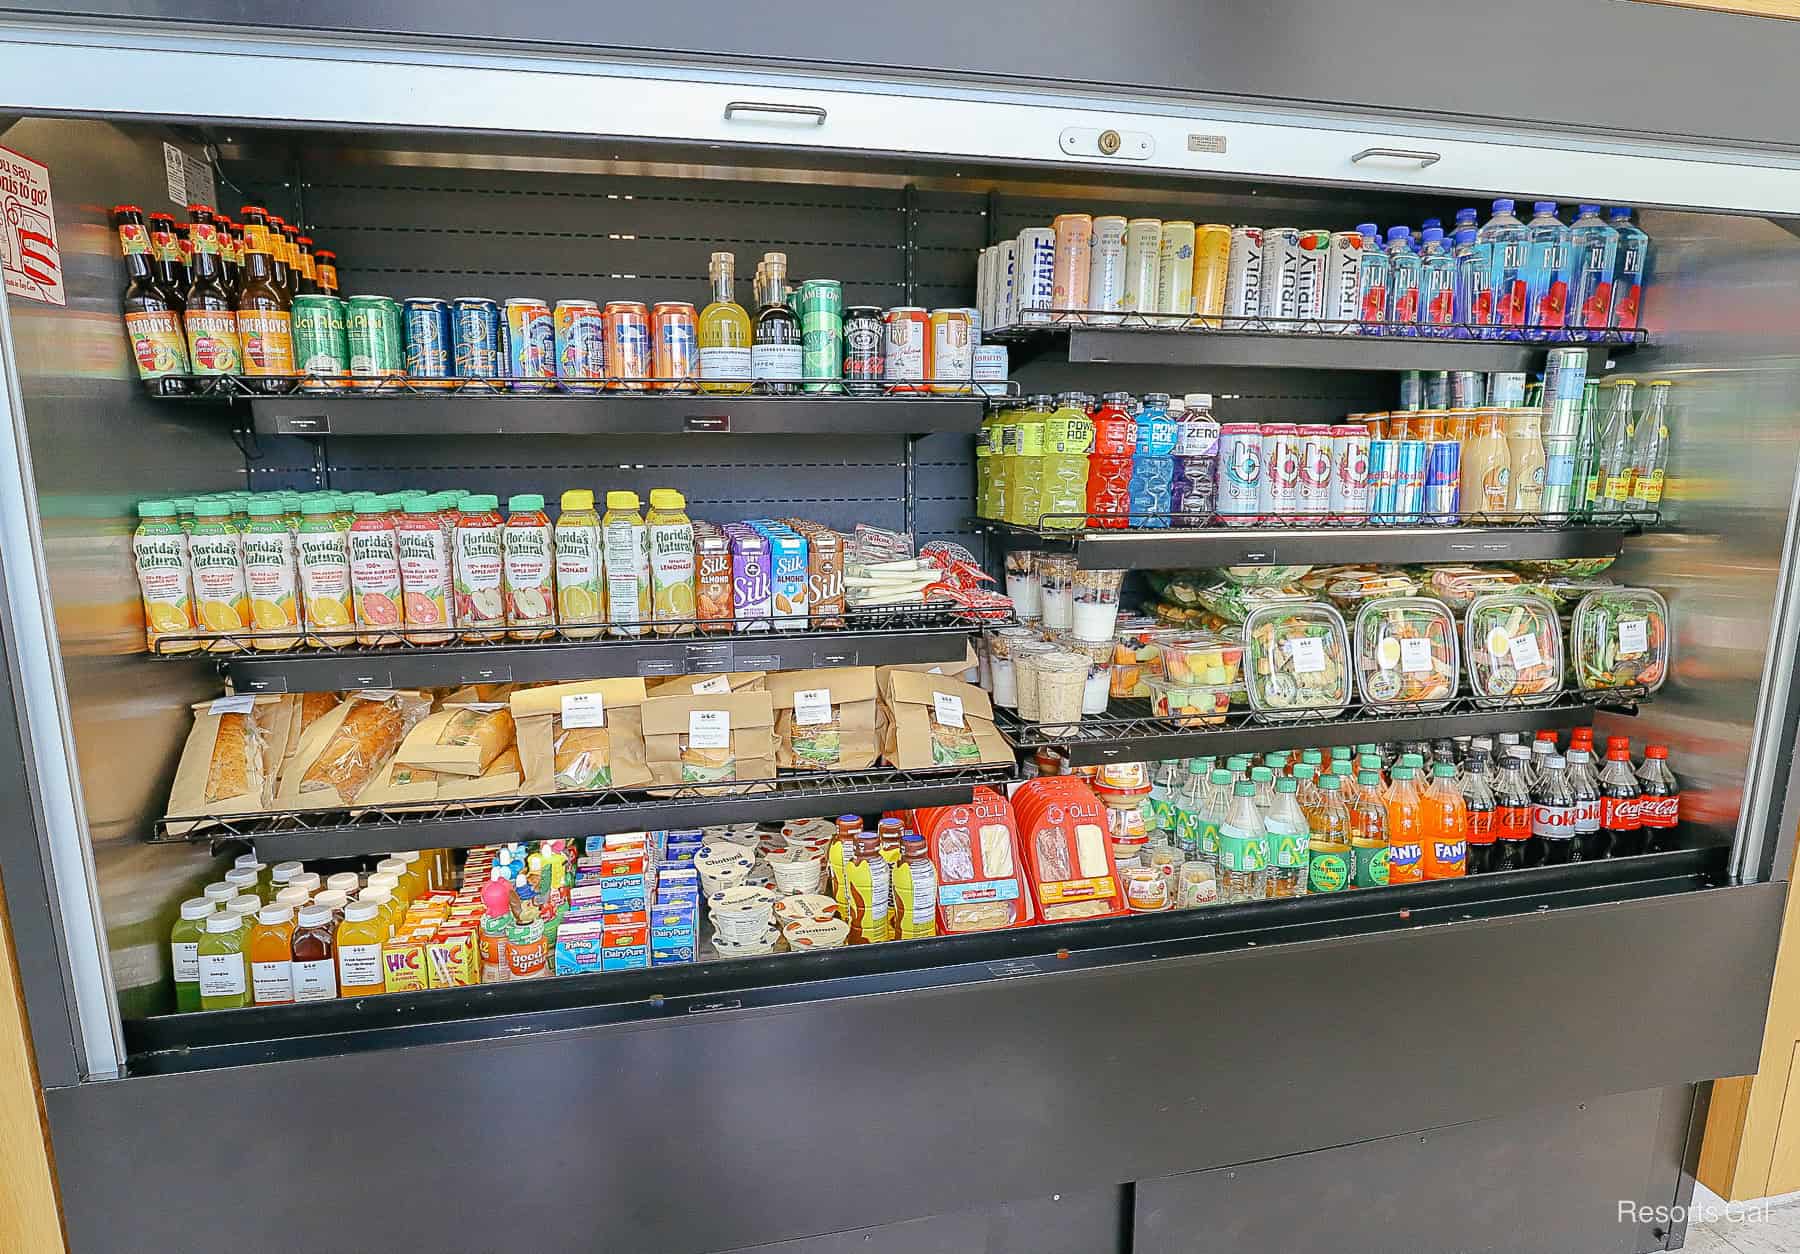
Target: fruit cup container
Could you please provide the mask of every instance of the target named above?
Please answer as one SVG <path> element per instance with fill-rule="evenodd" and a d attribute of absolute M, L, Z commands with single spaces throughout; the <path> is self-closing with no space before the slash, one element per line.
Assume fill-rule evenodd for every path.
<path fill-rule="evenodd" d="M 1359 691 L 1365 704 L 1378 707 L 1403 706 L 1429 710 L 1442 709 L 1456 695 L 1459 681 L 1459 654 L 1455 618 L 1444 604 L 1430 597 L 1382 597 L 1366 602 L 1355 618 L 1354 656 Z"/>
<path fill-rule="evenodd" d="M 1168 719 L 1183 727 L 1219 726 L 1224 724 L 1231 704 L 1230 686 L 1157 678 L 1148 681 L 1152 713 L 1157 717 Z"/>
<path fill-rule="evenodd" d="M 1248 652 L 1248 697 L 1260 721 L 1282 721 L 1340 716 L 1351 699 L 1348 632 L 1337 609 L 1319 602 L 1300 605 L 1268 605 L 1252 612 L 1245 622 L 1244 635 Z"/>
<path fill-rule="evenodd" d="M 1171 682 L 1182 684 L 1204 684 L 1229 687 L 1242 682 L 1243 645 L 1210 633 L 1193 633 L 1170 639 L 1153 641 L 1151 646 L 1162 653 L 1160 672 Z"/>

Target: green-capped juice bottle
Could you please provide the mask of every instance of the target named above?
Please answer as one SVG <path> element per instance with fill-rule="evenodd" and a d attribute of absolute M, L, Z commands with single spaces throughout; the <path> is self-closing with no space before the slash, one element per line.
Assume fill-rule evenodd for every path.
<path fill-rule="evenodd" d="M 173 641 L 159 646 L 159 641 L 166 636 L 193 635 L 196 626 L 189 568 L 188 539 L 178 520 L 175 502 L 159 499 L 140 502 L 138 509 L 140 521 L 133 538 L 134 561 L 140 586 L 147 644 L 152 652 L 176 653 L 197 650 L 199 641 Z"/>
<path fill-rule="evenodd" d="M 213 652 L 233 652 L 242 648 L 240 640 L 230 638 L 245 632 L 250 626 L 248 594 L 244 574 L 241 538 L 232 521 L 232 503 L 219 497 L 196 501 L 196 521 L 189 545 L 196 619 L 203 629 L 221 636 L 207 646 Z"/>
<path fill-rule="evenodd" d="M 244 576 L 250 600 L 251 617 L 258 634 L 251 642 L 254 648 L 267 651 L 294 648 L 299 642 L 298 635 L 262 634 L 283 632 L 300 627 L 295 538 L 285 520 L 285 502 L 277 492 L 256 496 L 248 505 L 249 526 L 244 537 Z"/>

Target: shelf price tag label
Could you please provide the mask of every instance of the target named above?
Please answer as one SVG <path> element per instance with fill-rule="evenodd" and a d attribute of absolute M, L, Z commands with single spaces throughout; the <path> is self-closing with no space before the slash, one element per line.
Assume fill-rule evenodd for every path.
<path fill-rule="evenodd" d="M 1647 620 L 1642 618 L 1620 620 L 1618 624 L 1619 656 L 1641 655 L 1648 652 Z"/>
<path fill-rule="evenodd" d="M 805 727 L 829 724 L 832 720 L 832 707 L 829 688 L 795 691 L 793 705 L 795 726 Z"/>
<path fill-rule="evenodd" d="M 1310 674 L 1324 671 L 1327 665 L 1323 643 L 1319 638 L 1309 636 L 1292 639 L 1287 642 L 1288 650 L 1293 663 L 1293 669 L 1296 674 Z"/>
<path fill-rule="evenodd" d="M 1529 634 L 1511 638 L 1508 651 L 1516 668 L 1526 668 L 1538 666 L 1542 663 L 1542 656 L 1535 636 Z"/>
<path fill-rule="evenodd" d="M 699 695 L 718 695 L 730 693 L 730 680 L 728 674 L 718 674 L 695 682 L 692 689 L 693 693 Z"/>
<path fill-rule="evenodd" d="M 966 726 L 962 699 L 958 695 L 940 692 L 933 692 L 934 719 L 940 726 L 962 728 Z"/>
<path fill-rule="evenodd" d="M 561 700 L 561 722 L 564 729 L 601 728 L 605 726 L 604 699 L 600 693 L 566 695 Z"/>
<path fill-rule="evenodd" d="M 248 714 L 253 710 L 256 698 L 254 694 L 237 694 L 222 697 L 214 700 L 209 707 L 208 714 L 219 715 L 235 713 L 240 714 Z"/>
<path fill-rule="evenodd" d="M 1403 673 L 1425 673 L 1433 670 L 1433 661 L 1430 641 L 1422 637 L 1405 637 L 1400 640 L 1400 655 L 1401 669 Z"/>
<path fill-rule="evenodd" d="M 689 713 L 689 747 L 695 749 L 728 749 L 730 745 L 730 727 L 729 712 L 725 710 L 694 710 Z"/>

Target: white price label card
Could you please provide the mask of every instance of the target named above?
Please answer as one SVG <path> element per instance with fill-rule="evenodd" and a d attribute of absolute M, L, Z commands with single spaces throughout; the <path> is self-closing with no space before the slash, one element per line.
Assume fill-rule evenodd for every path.
<path fill-rule="evenodd" d="M 1619 654 L 1623 656 L 1642 655 L 1648 651 L 1647 620 L 1642 618 L 1620 620 L 1618 624 Z"/>
<path fill-rule="evenodd" d="M 829 688 L 795 691 L 793 704 L 795 725 L 803 727 L 827 724 L 832 721 L 832 708 Z"/>
<path fill-rule="evenodd" d="M 933 697 L 935 721 L 941 726 L 961 728 L 965 728 L 963 702 L 959 695 L 938 692 L 934 692 Z"/>
<path fill-rule="evenodd" d="M 695 682 L 692 689 L 693 693 L 697 695 L 718 695 L 730 693 L 730 680 L 728 674 L 718 674 Z"/>
<path fill-rule="evenodd" d="M 1420 637 L 1406 637 L 1400 639 L 1400 655 L 1401 669 L 1403 673 L 1429 673 L 1433 668 L 1433 662 L 1431 645 L 1428 639 Z"/>
<path fill-rule="evenodd" d="M 726 749 L 730 747 L 730 727 L 729 712 L 725 710 L 695 710 L 690 712 L 689 723 L 689 747 L 695 749 Z"/>
<path fill-rule="evenodd" d="M 606 726 L 603 695 L 599 693 L 566 695 L 561 700 L 561 722 L 564 729 L 599 728 Z"/>
<path fill-rule="evenodd" d="M 1292 639 L 1287 642 L 1288 650 L 1293 663 L 1293 669 L 1296 674 L 1308 674 L 1321 672 L 1326 669 L 1326 658 L 1323 640 L 1311 636 Z"/>
<path fill-rule="evenodd" d="M 1525 668 L 1539 666 L 1543 661 L 1536 636 L 1528 634 L 1511 638 L 1508 651 L 1515 668 Z"/>
<path fill-rule="evenodd" d="M 253 710 L 255 702 L 255 694 L 237 694 L 220 697 L 212 702 L 208 712 L 214 715 L 220 715 L 233 713 L 246 714 Z"/>

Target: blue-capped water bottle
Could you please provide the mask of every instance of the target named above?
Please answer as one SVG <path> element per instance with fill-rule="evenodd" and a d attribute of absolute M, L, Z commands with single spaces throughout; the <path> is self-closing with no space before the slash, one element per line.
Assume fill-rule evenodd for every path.
<path fill-rule="evenodd" d="M 1476 327 L 1486 325 L 1492 318 L 1492 287 L 1487 264 L 1488 250 L 1478 243 L 1477 211 L 1471 207 L 1458 210 L 1450 249 L 1456 266 L 1456 283 L 1454 320 L 1457 338 L 1474 338 Z"/>
<path fill-rule="evenodd" d="M 1596 333 L 1608 327 L 1613 303 L 1613 278 L 1620 233 L 1601 218 L 1599 206 L 1583 203 L 1570 230 L 1571 277 L 1568 322 L 1570 339 L 1579 341 L 1601 339 Z"/>
<path fill-rule="evenodd" d="M 1612 310 L 1609 325 L 1614 328 L 1629 330 L 1642 326 L 1643 299 L 1649 260 L 1649 243 L 1647 234 L 1630 221 L 1632 209 L 1620 205 L 1609 210 L 1610 224 L 1619 234 L 1618 263 L 1612 286 Z"/>
<path fill-rule="evenodd" d="M 1423 230 L 1423 246 L 1419 260 L 1421 272 L 1420 321 L 1423 335 L 1436 338 L 1447 337 L 1455 320 L 1457 265 L 1452 253 L 1445 247 L 1443 231 L 1440 226 L 1430 225 Z"/>
<path fill-rule="evenodd" d="M 1570 283 L 1570 232 L 1558 216 L 1558 204 L 1553 201 L 1534 201 L 1532 220 L 1526 225 L 1529 235 L 1526 265 L 1529 339 L 1561 339 L 1568 320 Z"/>
<path fill-rule="evenodd" d="M 1378 244 L 1381 237 L 1375 223 L 1362 223 L 1356 229 L 1365 242 L 1360 262 L 1358 289 L 1358 315 L 1364 335 L 1381 335 L 1387 315 L 1391 267 L 1387 254 Z"/>
<path fill-rule="evenodd" d="M 1397 324 L 1393 333 L 1403 337 L 1419 334 L 1414 328 L 1420 319 L 1420 288 L 1422 275 L 1419 255 L 1411 248 L 1411 228 L 1404 226 L 1389 227 L 1387 250 L 1390 265 L 1388 315 L 1388 322 Z"/>
<path fill-rule="evenodd" d="M 1529 230 L 1514 214 L 1515 202 L 1508 197 L 1492 201 L 1493 216 L 1479 230 L 1478 243 L 1487 247 L 1491 293 L 1492 314 L 1484 323 L 1491 328 L 1485 338 L 1522 339 L 1528 311 L 1526 270 Z"/>

